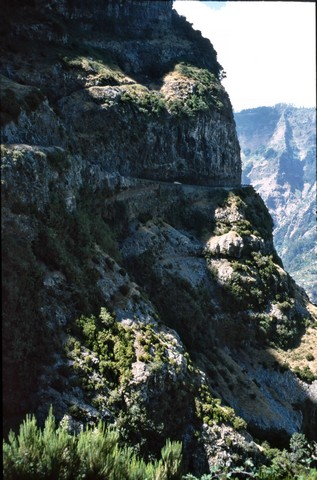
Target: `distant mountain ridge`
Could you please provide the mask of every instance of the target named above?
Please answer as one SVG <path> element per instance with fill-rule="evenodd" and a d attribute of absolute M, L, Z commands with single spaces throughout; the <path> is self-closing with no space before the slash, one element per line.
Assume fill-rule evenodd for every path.
<path fill-rule="evenodd" d="M 273 107 L 262 107 L 244 110 L 235 114 L 235 118 L 240 145 L 243 168 L 242 183 L 252 184 L 264 200 L 274 220 L 274 231 L 275 245 L 284 265 L 299 285 L 304 288 L 312 300 L 316 303 L 317 299 L 316 262 L 316 254 L 315 249 L 317 237 L 314 212 L 316 204 L 316 112 L 314 108 L 298 108 L 285 104 L 279 104 Z"/>

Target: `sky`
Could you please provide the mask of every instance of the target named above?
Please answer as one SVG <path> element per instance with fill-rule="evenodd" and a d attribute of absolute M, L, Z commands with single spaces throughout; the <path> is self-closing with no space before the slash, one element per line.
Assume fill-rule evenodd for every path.
<path fill-rule="evenodd" d="M 226 78 L 221 81 L 230 97 L 234 111 L 262 106 L 272 106 L 278 103 L 287 103 L 299 107 L 316 107 L 316 37 L 315 2 L 261 1 L 223 1 L 175 0 L 173 6 L 179 14 L 185 16 L 195 29 L 201 31 L 203 36 L 210 39 L 217 54 L 217 58 L 226 73 Z"/>

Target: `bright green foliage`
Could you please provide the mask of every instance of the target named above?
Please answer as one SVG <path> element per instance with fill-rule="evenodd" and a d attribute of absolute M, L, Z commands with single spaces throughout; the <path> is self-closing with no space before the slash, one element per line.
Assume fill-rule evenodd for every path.
<path fill-rule="evenodd" d="M 141 325 L 137 328 L 140 333 L 138 337 L 140 345 L 141 345 L 145 353 L 142 357 L 145 363 L 154 362 L 152 366 L 153 369 L 155 365 L 166 363 L 169 361 L 167 349 L 164 339 L 160 333 L 156 332 L 153 324 Z"/>
<path fill-rule="evenodd" d="M 282 450 L 268 448 L 266 447 L 264 452 L 268 459 L 268 465 L 263 466 L 259 469 L 257 478 L 265 480 L 317 480 L 317 444 L 314 442 L 309 444 L 304 434 L 294 433 L 290 441 L 290 446 L 289 450 Z"/>
<path fill-rule="evenodd" d="M 272 255 L 267 256 L 257 252 L 252 252 L 252 256 L 250 259 L 246 259 L 244 263 L 236 261 L 232 265 L 234 272 L 231 278 L 228 288 L 230 293 L 238 305 L 243 308 L 251 308 L 259 311 L 265 306 L 272 295 L 272 290 L 274 287 L 275 276 L 277 275 L 277 268 L 274 263 Z"/>
<path fill-rule="evenodd" d="M 176 384 L 173 378 L 164 380 L 169 382 L 167 395 L 161 394 L 155 401 L 160 407 L 156 407 L 149 401 L 134 387 L 132 366 L 136 359 L 136 349 L 138 349 L 138 359 L 146 362 L 149 374 L 153 382 L 168 373 L 168 367 L 178 373 L 177 364 L 169 363 L 167 352 L 167 341 L 163 333 L 155 330 L 155 324 L 142 324 L 137 322 L 133 325 L 128 326 L 115 320 L 106 308 L 102 308 L 99 317 L 93 316 L 81 316 L 71 328 L 72 337 L 69 337 L 66 347 L 68 357 L 72 362 L 72 369 L 76 383 L 80 384 L 85 395 L 96 409 L 100 412 L 107 410 L 116 418 L 121 437 L 130 442 L 145 456 L 150 455 L 157 455 L 164 444 L 167 437 L 175 440 L 181 436 L 183 426 L 177 423 L 188 407 L 184 402 L 184 397 L 191 400 L 191 396 L 184 386 Z M 84 409 L 74 406 L 69 407 L 68 412 L 74 419 L 82 421 L 86 418 Z M 176 432 L 171 426 L 174 421 L 180 430 Z M 171 399 L 174 403 L 174 409 L 170 409 Z"/>
<path fill-rule="evenodd" d="M 309 367 L 307 365 L 302 368 L 298 367 L 297 367 L 293 370 L 297 377 L 303 381 L 310 384 L 315 380 L 317 379 L 317 376 L 313 373 Z"/>
<path fill-rule="evenodd" d="M 119 434 L 117 430 L 106 426 L 101 422 L 96 427 L 88 428 L 77 435 L 68 434 L 67 422 L 62 422 L 56 429 L 54 416 L 51 409 L 42 431 L 38 426 L 35 417 L 27 416 L 21 427 L 18 435 L 10 432 L 8 440 L 3 442 L 3 474 L 5 480 L 76 480 L 80 479 L 91 480 L 177 480 L 181 478 L 180 467 L 181 469 L 182 448 L 181 443 L 167 441 L 161 452 L 161 459 L 147 462 L 137 457 L 132 448 L 127 446 L 119 447 Z"/>
<path fill-rule="evenodd" d="M 76 327 L 82 340 L 81 344 L 90 350 L 98 359 L 97 363 L 89 362 L 89 356 L 85 366 L 81 366 L 86 379 L 94 369 L 99 374 L 114 387 L 117 386 L 131 375 L 131 364 L 135 361 L 134 340 L 134 336 L 132 331 L 120 323 L 115 321 L 108 311 L 103 307 L 99 317 L 92 316 L 88 317 L 84 316 L 80 317 L 76 322 Z M 70 350 L 69 355 L 73 356 Z M 76 352 L 75 356 L 76 363 Z"/>
<path fill-rule="evenodd" d="M 162 458 L 161 469 L 160 467 L 162 473 L 160 478 L 167 478 L 171 480 L 175 480 L 179 478 L 180 472 L 181 462 L 182 446 L 181 442 L 172 442 L 168 439 L 165 446 L 162 449 L 161 454 Z"/>
<path fill-rule="evenodd" d="M 207 386 L 203 384 L 199 391 L 199 397 L 195 399 L 196 411 L 197 417 L 210 426 L 212 426 L 218 423 L 227 423 L 231 425 L 235 430 L 245 429 L 247 426 L 246 422 L 241 418 L 237 416 L 232 408 L 225 406 L 221 406 L 221 400 L 217 398 L 213 398 Z"/>
<path fill-rule="evenodd" d="M 136 108 L 139 113 L 147 115 L 159 115 L 168 110 L 171 115 L 178 116 L 193 116 L 200 112 L 208 111 L 210 108 L 223 109 L 224 106 L 221 100 L 223 93 L 220 83 L 216 76 L 206 69 L 202 69 L 184 63 L 176 64 L 175 72 L 182 76 L 178 80 L 186 90 L 188 86 L 188 79 L 194 84 L 194 89 L 190 88 L 182 99 L 176 96 L 165 99 L 162 93 L 147 88 L 137 84 L 125 85 L 120 96 L 120 102 L 122 105 L 129 104 Z"/>
<path fill-rule="evenodd" d="M 278 266 L 274 260 L 273 255 L 264 255 L 259 252 L 252 252 L 244 261 L 235 261 L 231 263 L 233 272 L 225 287 L 226 294 L 229 295 L 231 301 L 227 302 L 229 311 L 236 312 L 246 311 L 250 309 L 255 313 L 253 320 L 257 319 L 256 325 L 257 329 L 256 333 L 258 340 L 267 340 L 273 344 L 281 348 L 288 348 L 292 346 L 301 332 L 304 326 L 305 318 L 297 312 L 293 298 L 291 280 L 282 281 Z M 275 304 L 281 315 L 278 319 L 274 316 L 266 313 L 271 304 Z"/>
<path fill-rule="evenodd" d="M 78 463 L 78 459 L 75 446 L 75 438 L 68 433 L 66 429 L 61 426 L 56 428 L 52 410 L 50 410 L 43 432 L 38 426 L 35 417 L 28 415 L 20 427 L 19 433 L 17 436 L 11 431 L 9 435 L 8 442 L 4 442 L 3 447 L 3 458 L 4 478 L 10 480 L 17 479 L 70 479 L 74 478 L 71 473 Z"/>
<path fill-rule="evenodd" d="M 208 70 L 195 67 L 195 66 L 181 62 L 175 66 L 175 72 L 179 73 L 186 79 L 190 79 L 194 86 L 190 94 L 187 94 L 184 98 L 172 97 L 167 101 L 168 108 L 171 114 L 178 116 L 186 115 L 187 116 L 193 116 L 200 112 L 204 112 L 212 108 L 219 110 L 225 108 L 221 100 L 223 94 L 221 85 L 215 75 Z"/>
<path fill-rule="evenodd" d="M 125 90 L 122 94 L 120 98 L 120 103 L 129 103 L 136 107 L 139 113 L 142 113 L 148 115 L 158 115 L 163 112 L 166 108 L 165 101 L 162 94 L 158 92 L 149 90 L 145 87 L 138 85 L 132 85 L 128 86 L 125 86 Z"/>
<path fill-rule="evenodd" d="M 115 63 L 105 55 L 102 59 L 93 48 L 89 53 L 76 55 L 73 51 L 68 53 L 61 54 L 61 62 L 65 70 L 75 73 L 76 72 L 78 76 L 87 74 L 87 72 L 92 73 L 98 76 L 99 84 L 108 85 L 125 83 L 126 77 Z"/>

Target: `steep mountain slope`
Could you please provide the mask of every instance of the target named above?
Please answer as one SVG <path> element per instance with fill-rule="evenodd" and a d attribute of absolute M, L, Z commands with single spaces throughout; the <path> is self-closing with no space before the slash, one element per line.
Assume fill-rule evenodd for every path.
<path fill-rule="evenodd" d="M 311 440 L 315 434 L 317 352 L 305 350 L 306 340 L 316 338 L 316 309 L 283 268 L 272 241 L 272 220 L 263 202 L 252 187 L 240 187 L 241 168 L 240 153 L 230 101 L 220 82 L 221 70 L 213 46 L 172 10 L 171 2 L 104 2 L 74 4 L 60 0 L 49 6 L 44 2 L 7 5 L 4 19 L 1 73 L 2 113 L 3 297 L 4 405 L 5 429 L 16 426 L 26 412 L 33 410 L 42 421 L 52 403 L 57 419 L 67 416 L 74 430 L 101 418 L 119 427 L 123 441 L 131 442 L 142 455 L 157 455 L 167 438 L 183 440 L 185 470 L 203 474 L 215 463 L 241 465 L 248 456 L 261 462 L 262 451 L 251 435 L 283 445 L 294 432 L 304 431 Z M 294 364 L 293 349 L 301 349 L 301 364 Z"/>
<path fill-rule="evenodd" d="M 317 237 L 314 214 L 316 203 L 316 114 L 315 109 L 299 108 L 281 104 L 274 107 L 264 107 L 243 111 L 235 114 L 238 135 L 242 151 L 243 173 L 243 183 L 251 183 L 261 195 L 269 209 L 274 221 L 274 232 L 275 245 L 287 270 L 300 285 L 305 288 L 311 299 L 316 303 L 317 299 L 316 283 L 316 255 L 315 248 Z"/>

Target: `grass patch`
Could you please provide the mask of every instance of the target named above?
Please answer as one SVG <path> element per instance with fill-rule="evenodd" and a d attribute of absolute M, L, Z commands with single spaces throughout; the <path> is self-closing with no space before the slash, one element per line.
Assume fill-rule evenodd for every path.
<path fill-rule="evenodd" d="M 121 85 L 133 81 L 124 75 L 124 74 L 118 66 L 110 57 L 100 56 L 97 51 L 93 50 L 89 53 L 91 54 L 85 53 L 79 54 L 75 56 L 68 53 L 60 54 L 60 59 L 65 70 L 70 71 L 78 75 L 92 80 L 93 78 L 95 84 L 100 86 L 109 85 Z"/>
<path fill-rule="evenodd" d="M 164 84 L 162 88 L 166 101 L 167 108 L 170 113 L 175 116 L 185 116 L 192 117 L 200 113 L 208 111 L 210 108 L 220 110 L 224 108 L 222 87 L 216 76 L 208 70 L 199 68 L 185 63 L 178 63 L 175 67 L 173 72 L 171 72 L 164 77 Z"/>

